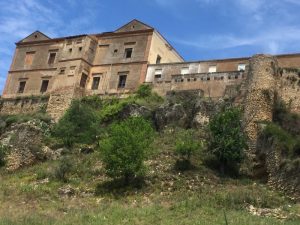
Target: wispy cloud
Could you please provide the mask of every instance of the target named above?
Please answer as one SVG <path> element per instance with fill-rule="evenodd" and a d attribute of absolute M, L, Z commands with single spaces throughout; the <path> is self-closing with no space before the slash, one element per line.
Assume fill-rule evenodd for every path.
<path fill-rule="evenodd" d="M 284 27 L 286 28 L 269 29 L 247 36 L 240 36 L 229 34 L 221 34 L 212 36 L 208 36 L 204 35 L 194 39 L 174 39 L 174 42 L 180 44 L 201 49 L 221 50 L 232 48 L 236 48 L 246 46 L 252 46 L 256 49 L 260 49 L 265 52 L 275 54 L 281 51 L 286 51 L 292 44 L 295 49 L 300 48 L 300 28 L 294 27 Z"/>

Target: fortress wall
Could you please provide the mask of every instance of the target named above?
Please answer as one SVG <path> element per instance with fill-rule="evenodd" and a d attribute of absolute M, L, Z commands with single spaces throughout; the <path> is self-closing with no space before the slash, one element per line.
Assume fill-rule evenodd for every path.
<path fill-rule="evenodd" d="M 272 121 L 272 108 L 276 86 L 278 78 L 277 74 L 278 68 L 278 63 L 275 57 L 268 55 L 254 55 L 250 60 L 249 71 L 246 83 L 246 87 L 247 91 L 246 98 L 244 103 L 245 111 L 245 118 L 248 124 L 246 130 L 251 141 L 256 142 L 259 128 L 259 121 Z"/>
<path fill-rule="evenodd" d="M 277 84 L 277 90 L 279 95 L 284 101 L 290 105 L 292 113 L 293 112 L 300 113 L 300 71 L 286 68 L 281 71 L 280 78 Z"/>
<path fill-rule="evenodd" d="M 6 114 L 11 115 L 15 114 L 28 113 L 33 113 L 43 109 L 46 109 L 48 103 L 49 97 L 50 96 L 33 96 L 24 98 L 4 99 L 1 99 L 0 108 L 0 114 Z"/>

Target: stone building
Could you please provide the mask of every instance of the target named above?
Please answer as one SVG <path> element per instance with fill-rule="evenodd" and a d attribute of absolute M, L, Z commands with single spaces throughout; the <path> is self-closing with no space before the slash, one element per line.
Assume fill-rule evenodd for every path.
<path fill-rule="evenodd" d="M 160 33 L 153 28 L 137 20 L 133 20 L 113 32 L 107 32 L 89 35 L 85 34 L 76 36 L 57 38 L 52 39 L 38 31 L 33 33 L 16 44 L 16 49 L 8 75 L 3 93 L 2 98 L 7 100 L 2 107 L 4 112 L 13 111 L 19 104 L 11 103 L 10 99 L 22 98 L 25 96 L 31 96 L 44 95 L 49 96 L 48 107 L 48 112 L 54 117 L 59 116 L 67 107 L 72 99 L 84 95 L 90 95 L 94 94 L 103 95 L 121 95 L 135 91 L 138 86 L 145 81 L 146 72 L 148 64 L 161 63 L 181 62 L 184 60 L 169 43 L 164 38 Z"/>
<path fill-rule="evenodd" d="M 17 43 L 15 52 L 7 78 L 0 107 L 0 113 L 18 113 L 34 111 L 46 104 L 47 112 L 54 118 L 59 118 L 65 111 L 72 99 L 86 95 L 94 95 L 105 96 L 116 95 L 121 97 L 133 92 L 143 83 L 151 84 L 154 90 L 164 96 L 168 91 L 185 90 L 202 90 L 205 96 L 219 98 L 230 94 L 239 86 L 244 86 L 251 72 L 250 63 L 252 57 L 210 60 L 205 61 L 185 62 L 183 59 L 161 34 L 152 27 L 137 20 L 133 20 L 112 32 L 56 38 L 50 38 L 38 30 Z M 286 101 L 292 100 L 292 105 L 296 111 L 300 111 L 300 101 L 298 97 L 300 88 L 298 69 L 300 65 L 300 54 L 275 55 L 279 69 L 282 68 L 284 72 L 278 82 L 280 93 Z"/>

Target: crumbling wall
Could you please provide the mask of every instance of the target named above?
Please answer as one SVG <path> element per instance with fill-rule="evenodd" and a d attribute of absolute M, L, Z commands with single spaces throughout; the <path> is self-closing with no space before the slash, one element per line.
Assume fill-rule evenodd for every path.
<path fill-rule="evenodd" d="M 300 93 L 300 70 L 296 68 L 282 68 L 280 72 L 280 78 L 278 83 L 277 84 L 278 95 L 282 98 L 281 99 L 288 103 L 292 112 L 300 113 L 300 97 L 299 99 Z"/>
<path fill-rule="evenodd" d="M 267 55 L 254 55 L 250 60 L 249 71 L 246 83 L 246 87 L 247 91 L 246 98 L 244 104 L 245 109 L 245 113 L 246 131 L 251 142 L 256 143 L 257 138 L 259 129 L 259 121 L 272 121 L 272 112 L 274 97 L 276 89 L 277 76 L 278 66 L 277 60 L 273 56 Z"/>
<path fill-rule="evenodd" d="M 33 113 L 47 108 L 48 100 L 49 100 L 49 96 L 28 96 L 30 97 L 23 98 L 3 99 L 1 99 L 0 106 L 0 114 L 9 114 L 7 115 L 26 113 Z"/>

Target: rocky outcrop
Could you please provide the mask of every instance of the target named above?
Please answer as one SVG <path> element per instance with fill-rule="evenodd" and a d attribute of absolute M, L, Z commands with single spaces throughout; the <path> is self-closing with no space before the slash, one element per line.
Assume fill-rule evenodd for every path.
<path fill-rule="evenodd" d="M 202 96 L 202 91 L 184 91 L 174 92 L 174 91 L 168 93 L 166 97 L 166 102 L 155 111 L 154 115 L 154 119 L 157 129 L 161 130 L 170 125 L 174 125 L 185 128 L 201 128 L 208 124 L 209 118 L 213 115 L 223 106 L 227 104 L 223 99 L 218 100 L 206 99 Z"/>
<path fill-rule="evenodd" d="M 31 120 L 27 122 L 13 124 L 5 130 L 2 134 L 0 138 L 0 143 L 10 149 L 6 158 L 6 164 L 7 170 L 12 171 L 16 170 L 22 167 L 33 164 L 38 161 L 57 157 L 54 151 L 47 147 L 43 145 L 42 141 L 43 135 L 49 132 L 49 125 L 43 121 L 37 120 Z"/>

